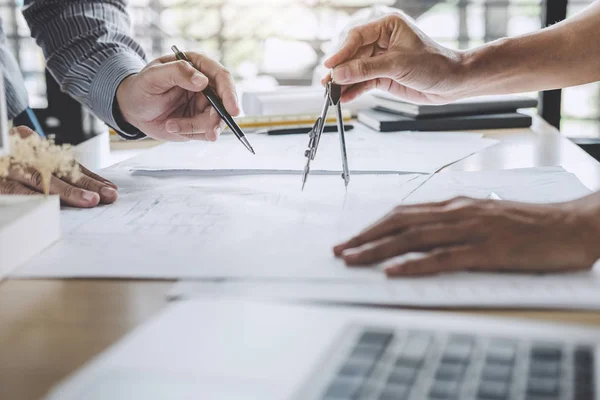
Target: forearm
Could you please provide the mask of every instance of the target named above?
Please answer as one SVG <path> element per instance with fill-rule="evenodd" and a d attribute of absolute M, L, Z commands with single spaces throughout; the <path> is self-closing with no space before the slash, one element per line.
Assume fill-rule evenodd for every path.
<path fill-rule="evenodd" d="M 499 40 L 463 53 L 463 71 L 458 91 L 459 97 L 465 97 L 490 94 L 502 94 L 553 89 L 583 84 L 600 80 L 600 9 L 600 2 L 596 2 L 581 13 L 563 22 L 537 32 L 517 37 Z"/>
<path fill-rule="evenodd" d="M 145 66 L 145 54 L 138 44 L 130 35 L 130 20 L 125 8 L 125 0 L 30 0 L 26 3 L 23 13 L 37 42 L 42 48 L 47 61 L 47 67 L 60 84 L 61 89 L 88 107 L 101 119 L 111 126 L 118 129 L 113 112 L 113 103 L 117 87 L 125 77 L 140 71 Z"/>

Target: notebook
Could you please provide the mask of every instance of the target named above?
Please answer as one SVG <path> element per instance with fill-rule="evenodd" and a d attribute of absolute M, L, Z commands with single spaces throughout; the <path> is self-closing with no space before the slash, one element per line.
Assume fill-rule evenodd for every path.
<path fill-rule="evenodd" d="M 523 128 L 530 127 L 532 123 L 531 116 L 515 112 L 511 113 L 470 115 L 461 115 L 447 116 L 435 118 L 415 118 L 387 112 L 375 110 L 365 110 L 358 113 L 358 121 L 371 128 L 381 132 L 408 131 L 453 131 L 495 129 Z"/>
<path fill-rule="evenodd" d="M 444 115 L 472 115 L 476 114 L 513 113 L 520 109 L 537 107 L 538 103 L 537 99 L 524 96 L 513 95 L 507 96 L 486 96 L 464 99 L 451 103 L 443 105 L 418 105 L 402 101 L 395 97 L 385 92 L 376 92 L 374 95 L 375 108 L 408 116 L 418 118 L 426 118 Z"/>

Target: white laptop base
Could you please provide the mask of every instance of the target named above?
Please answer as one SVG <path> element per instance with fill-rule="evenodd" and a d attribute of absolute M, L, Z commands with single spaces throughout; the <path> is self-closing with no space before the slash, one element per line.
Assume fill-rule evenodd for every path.
<path fill-rule="evenodd" d="M 451 398 L 466 399 L 594 399 L 595 383 L 599 382 L 597 372 L 600 330 L 441 313 L 268 303 L 214 298 L 200 298 L 173 304 L 162 314 L 129 335 L 53 391 L 48 399 L 74 400 L 209 399 L 213 400 L 254 399 L 259 400 L 364 398 L 383 399 L 389 388 L 386 384 L 400 355 L 422 353 L 423 337 L 435 344 L 423 361 L 422 374 L 417 377 L 408 397 L 404 396 L 403 385 L 397 382 L 397 399 L 425 399 Z M 388 350 L 380 352 L 389 360 L 379 360 L 366 378 L 360 393 L 337 397 L 329 396 L 331 388 L 359 341 L 364 338 L 362 356 L 368 356 L 381 337 L 363 334 L 364 329 L 383 332 Z M 510 375 L 523 387 L 511 386 L 507 396 L 502 398 L 502 387 L 489 385 L 481 398 L 481 369 L 474 367 L 489 359 L 487 351 L 492 343 L 516 344 L 515 352 L 500 351 L 489 353 L 497 360 L 515 359 L 515 368 Z M 428 368 L 444 358 L 465 359 L 466 342 L 472 343 L 466 377 L 461 387 L 437 385 L 436 393 L 433 388 L 438 371 Z M 560 359 L 557 395 L 553 397 L 539 395 L 554 390 L 553 383 L 543 377 L 554 374 L 552 366 L 558 354 Z M 543 361 L 540 378 L 530 377 L 533 362 Z M 580 389 L 576 398 L 575 370 L 583 371 Z M 446 345 L 456 339 L 460 342 L 449 351 Z M 528 393 L 531 378 L 535 393 Z M 350 373 L 349 384 L 357 377 Z M 456 392 L 458 397 L 447 397 Z"/>

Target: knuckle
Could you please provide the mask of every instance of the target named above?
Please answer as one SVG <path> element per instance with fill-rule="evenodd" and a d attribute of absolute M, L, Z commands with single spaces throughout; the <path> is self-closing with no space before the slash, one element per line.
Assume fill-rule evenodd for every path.
<path fill-rule="evenodd" d="M 361 60 L 359 60 L 356 65 L 356 69 L 360 77 L 361 76 L 368 76 L 370 72 L 371 68 L 370 68 L 369 64 L 368 64 Z"/>
<path fill-rule="evenodd" d="M 218 77 L 230 83 L 234 81 L 233 76 L 230 71 L 224 68 L 220 68 L 218 72 L 217 73 L 217 77 Z"/>
<path fill-rule="evenodd" d="M 362 28 L 357 26 L 352 28 L 348 31 L 348 37 L 352 38 L 353 39 L 360 39 L 362 36 Z"/>
<path fill-rule="evenodd" d="M 361 252 L 359 257 L 358 257 L 361 262 L 368 262 L 372 260 L 380 258 L 383 254 L 383 247 L 381 246 L 373 246 Z"/>
<path fill-rule="evenodd" d="M 190 122 L 190 126 L 189 126 L 191 133 L 197 134 L 195 133 L 201 133 L 201 129 L 198 123 L 194 122 Z"/>
<path fill-rule="evenodd" d="M 187 62 L 182 60 L 178 60 L 177 62 L 176 60 L 176 68 L 181 72 L 188 72 L 190 67 L 188 63 Z"/>
<path fill-rule="evenodd" d="M 30 175 L 29 179 L 31 184 L 32 185 L 37 188 L 42 187 L 43 183 L 43 177 L 41 173 L 37 170 L 34 170 Z"/>
<path fill-rule="evenodd" d="M 61 197 L 65 198 L 66 199 L 70 199 L 74 198 L 75 194 L 75 188 L 71 186 L 67 185 L 60 191 Z"/>
<path fill-rule="evenodd" d="M 399 22 L 402 22 L 403 20 L 400 14 L 398 13 L 392 13 L 384 17 L 384 22 L 391 24 L 395 24 Z"/>
<path fill-rule="evenodd" d="M 18 190 L 19 186 L 17 182 L 10 180 L 5 180 L 0 182 L 0 193 L 5 194 L 13 194 L 18 192 Z"/>
<path fill-rule="evenodd" d="M 96 191 L 97 189 L 96 185 L 91 179 L 87 179 L 83 177 L 76 182 L 78 187 L 91 191 Z"/>
<path fill-rule="evenodd" d="M 412 247 L 417 246 L 422 244 L 426 238 L 422 229 L 414 228 L 410 228 L 403 233 L 401 238 L 403 242 L 407 245 Z"/>

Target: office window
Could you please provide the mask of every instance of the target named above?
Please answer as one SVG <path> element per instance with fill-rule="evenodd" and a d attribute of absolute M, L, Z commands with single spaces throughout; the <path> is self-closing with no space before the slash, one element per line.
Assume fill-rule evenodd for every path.
<path fill-rule="evenodd" d="M 541 11 L 545 0 L 215 0 L 130 0 L 129 7 L 133 21 L 133 33 L 151 57 L 169 53 L 173 42 L 185 49 L 199 49 L 218 59 L 231 69 L 238 80 L 258 84 L 285 84 L 308 85 L 320 74 L 314 72 L 330 47 L 335 35 L 354 19 L 388 6 L 400 8 L 416 19 L 424 31 L 446 45 L 457 48 L 468 48 L 508 35 L 515 35 L 536 30 L 541 27 Z M 20 1 L 0 3 L 0 13 L 8 38 L 23 69 L 32 104 L 36 107 L 46 106 L 42 53 L 30 38 L 27 27 L 19 11 Z M 593 84 L 565 90 L 563 108 L 563 133 L 572 136 L 600 137 L 600 84 Z M 570 0 L 569 14 L 573 14 L 591 2 L 591 0 Z"/>

